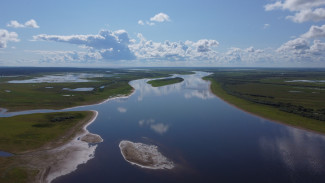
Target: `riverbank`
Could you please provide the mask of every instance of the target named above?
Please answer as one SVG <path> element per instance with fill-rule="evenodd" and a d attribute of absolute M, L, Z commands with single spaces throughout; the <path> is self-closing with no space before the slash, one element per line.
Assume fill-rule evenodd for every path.
<path fill-rule="evenodd" d="M 94 157 L 94 153 L 97 145 L 89 146 L 89 143 L 93 143 L 95 138 L 95 143 L 103 141 L 98 135 L 89 134 L 87 127 L 93 122 L 94 122 L 98 114 L 98 111 L 88 111 L 86 116 L 85 116 L 75 124 L 72 126 L 57 138 L 43 144 L 41 147 L 37 148 L 15 150 L 16 155 L 9 157 L 0 157 L 0 163 L 7 166 L 1 166 L 1 175 L 0 182 L 49 182 L 58 177 L 69 173 L 75 170 L 79 164 L 85 163 L 90 159 Z M 48 115 L 47 113 L 42 115 Z M 82 138 L 86 136 L 87 138 Z M 83 139 L 83 141 L 79 139 Z"/>
<path fill-rule="evenodd" d="M 270 106 L 254 103 L 234 96 L 229 94 L 222 88 L 220 84 L 212 78 L 206 77 L 204 79 L 211 82 L 210 88 L 212 93 L 218 97 L 226 102 L 235 106 L 249 113 L 271 120 L 276 122 L 281 123 L 299 128 L 313 131 L 319 133 L 325 134 L 325 124 L 321 121 L 316 120 L 300 116 L 290 113 L 278 110 L 278 109 Z"/>

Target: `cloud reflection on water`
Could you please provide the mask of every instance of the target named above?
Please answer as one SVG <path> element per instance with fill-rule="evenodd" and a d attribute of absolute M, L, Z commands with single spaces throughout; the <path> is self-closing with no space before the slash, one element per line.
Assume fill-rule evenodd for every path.
<path fill-rule="evenodd" d="M 324 173 L 325 158 L 322 152 L 324 151 L 325 147 L 322 143 L 325 139 L 325 137 L 321 135 L 308 132 L 290 127 L 286 127 L 284 131 L 280 132 L 283 134 L 275 137 L 263 137 L 259 140 L 259 144 L 263 155 L 264 153 L 266 157 L 279 157 L 291 173 L 297 173 L 301 170 L 310 170 L 311 172 Z"/>
<path fill-rule="evenodd" d="M 209 73 L 201 72 L 196 72 L 195 74 L 189 75 L 173 75 L 173 77 L 181 77 L 185 80 L 183 82 L 164 86 L 158 87 L 153 87 L 149 84 L 146 83 L 151 79 L 137 80 L 130 83 L 136 90 L 139 94 L 137 99 L 139 100 L 137 101 L 142 101 L 144 97 L 148 95 L 149 94 L 153 94 L 158 96 L 167 95 L 173 92 L 186 92 L 183 94 L 184 98 L 188 99 L 192 98 L 209 99 L 214 97 L 214 96 L 210 91 L 208 82 L 202 79 L 202 77 L 209 75 Z"/>
<path fill-rule="evenodd" d="M 127 112 L 127 108 L 122 107 L 118 107 L 117 109 L 120 113 L 124 113 Z"/>
<path fill-rule="evenodd" d="M 141 126 L 150 126 L 151 129 L 155 132 L 161 135 L 162 135 L 168 131 L 169 127 L 169 125 L 162 123 L 156 123 L 156 120 L 154 119 L 146 119 L 148 120 L 143 119 L 141 121 L 140 119 L 138 123 L 140 127 Z"/>

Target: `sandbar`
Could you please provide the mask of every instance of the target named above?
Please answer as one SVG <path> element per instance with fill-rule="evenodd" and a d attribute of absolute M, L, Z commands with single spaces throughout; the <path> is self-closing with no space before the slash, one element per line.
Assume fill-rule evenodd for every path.
<path fill-rule="evenodd" d="M 174 164 L 173 162 L 169 160 L 158 151 L 158 147 L 154 145 L 149 145 L 141 143 L 135 143 L 130 141 L 124 140 L 122 140 L 119 144 L 119 146 L 121 153 L 125 160 L 134 165 L 135 165 L 139 166 L 143 168 L 154 169 L 170 169 L 174 168 Z"/>

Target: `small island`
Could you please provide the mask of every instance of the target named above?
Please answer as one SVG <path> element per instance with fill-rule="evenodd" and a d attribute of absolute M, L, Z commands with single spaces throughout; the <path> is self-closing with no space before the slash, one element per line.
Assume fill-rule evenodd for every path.
<path fill-rule="evenodd" d="M 135 143 L 130 141 L 124 140 L 122 140 L 119 145 L 119 147 L 123 156 L 125 160 L 132 164 L 139 166 L 143 168 L 154 169 L 170 169 L 174 168 L 174 164 L 173 162 L 169 160 L 158 151 L 157 146 L 153 145 L 148 145 L 141 143 Z"/>
<path fill-rule="evenodd" d="M 151 84 L 151 86 L 156 87 L 158 87 L 172 84 L 179 83 L 183 81 L 184 81 L 184 79 L 180 77 L 174 77 L 176 78 L 171 78 L 161 79 L 151 80 L 146 83 Z"/>

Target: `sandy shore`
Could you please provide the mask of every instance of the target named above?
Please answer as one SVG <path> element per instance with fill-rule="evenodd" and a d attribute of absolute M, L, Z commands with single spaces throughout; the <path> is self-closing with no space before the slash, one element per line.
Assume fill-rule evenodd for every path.
<path fill-rule="evenodd" d="M 56 142 L 52 149 L 49 145 L 38 150 L 14 156 L 18 165 L 22 165 L 28 168 L 39 170 L 38 174 L 33 182 L 44 183 L 48 183 L 56 178 L 70 173 L 76 170 L 79 165 L 85 163 L 94 157 L 94 154 L 97 147 L 97 143 L 104 141 L 99 135 L 89 133 L 87 127 L 94 122 L 98 115 L 98 111 L 92 111 L 92 116 L 84 121 L 82 121 L 83 125 L 76 128 L 80 128 L 75 134 L 72 139 L 62 145 L 58 146 Z"/>

